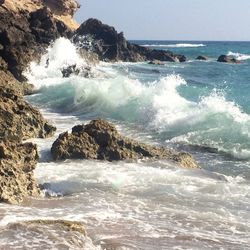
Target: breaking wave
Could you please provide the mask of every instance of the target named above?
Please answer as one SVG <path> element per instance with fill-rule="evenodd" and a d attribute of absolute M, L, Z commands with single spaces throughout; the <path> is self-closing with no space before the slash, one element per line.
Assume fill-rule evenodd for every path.
<path fill-rule="evenodd" d="M 67 78 L 63 78 L 61 72 L 61 67 L 72 64 L 76 64 L 80 66 L 87 64 L 83 59 L 78 56 L 76 47 L 67 40 L 61 38 L 52 46 L 39 64 L 32 64 L 30 70 L 27 75 L 31 82 L 35 83 L 37 88 L 40 88 L 40 93 L 33 97 L 33 101 L 38 104 L 59 112 L 65 112 L 77 115 L 84 115 L 90 117 L 95 117 L 97 116 L 122 121 L 142 124 L 147 130 L 159 132 L 164 140 L 179 143 L 184 143 L 215 148 L 219 150 L 230 154 L 235 157 L 243 159 L 250 158 L 250 116 L 242 111 L 240 107 L 233 102 L 228 101 L 224 95 L 215 91 L 206 96 L 201 96 L 199 100 L 195 102 L 187 99 L 181 95 L 179 90 L 184 85 L 188 86 L 185 80 L 181 76 L 174 74 L 163 77 L 156 81 L 150 82 L 144 82 L 131 76 L 120 69 L 109 64 L 101 65 L 93 68 L 93 77 L 87 78 L 80 75 Z M 46 58 L 50 57 L 50 63 L 46 66 Z M 57 52 L 64 50 L 64 55 Z"/>
<path fill-rule="evenodd" d="M 249 60 L 250 59 L 250 55 L 246 54 L 237 53 L 229 51 L 227 55 L 229 56 L 233 56 L 234 57 L 238 60 L 242 61 L 243 60 Z"/>

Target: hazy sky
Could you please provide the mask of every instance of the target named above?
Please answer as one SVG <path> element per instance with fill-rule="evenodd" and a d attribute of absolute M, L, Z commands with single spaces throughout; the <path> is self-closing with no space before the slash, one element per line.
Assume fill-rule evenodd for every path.
<path fill-rule="evenodd" d="M 90 17 L 95 17 L 108 24 L 113 26 L 119 31 L 123 31 L 126 38 L 130 39 L 189 40 L 246 40 L 250 41 L 250 0 L 77 0 L 82 5 L 75 17 L 80 23 Z"/>

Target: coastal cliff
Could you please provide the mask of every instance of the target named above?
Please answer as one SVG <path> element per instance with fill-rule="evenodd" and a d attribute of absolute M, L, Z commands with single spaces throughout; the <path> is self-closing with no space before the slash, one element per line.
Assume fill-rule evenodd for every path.
<path fill-rule="evenodd" d="M 0 201 L 3 201 L 15 204 L 21 202 L 28 196 L 35 196 L 39 194 L 38 186 L 33 174 L 38 158 L 37 150 L 35 145 L 23 143 L 23 140 L 38 137 L 43 138 L 51 136 L 55 132 L 56 128 L 51 125 L 44 119 L 39 110 L 33 107 L 24 99 L 23 95 L 32 92 L 32 86 L 27 83 L 23 73 L 31 61 L 38 60 L 50 43 L 60 36 L 70 36 L 73 30 L 78 27 L 72 17 L 79 6 L 76 1 L 72 0 L 66 1 L 46 1 L 24 0 L 6 0 L 0 2 L 0 110 L 0 119 L 1 123 L 0 136 L 0 180 Z"/>
<path fill-rule="evenodd" d="M 39 110 L 33 107 L 25 100 L 24 95 L 32 92 L 32 88 L 23 74 L 31 61 L 38 61 L 51 43 L 60 37 L 65 37 L 70 39 L 78 46 L 80 54 L 85 55 L 85 51 L 98 60 L 113 62 L 120 61 L 128 61 L 132 62 L 152 60 L 175 62 L 182 62 L 186 60 L 185 56 L 175 54 L 169 51 L 153 50 L 133 44 L 127 41 L 122 33 L 118 33 L 114 28 L 104 24 L 95 19 L 89 19 L 80 26 L 74 21 L 73 16 L 79 7 L 78 3 L 74 0 L 1 0 L 0 5 L 0 118 L 1 123 L 0 136 L 1 149 L 0 160 L 0 201 L 6 201 L 12 203 L 22 202 L 26 196 L 39 194 L 38 185 L 33 177 L 33 173 L 38 157 L 35 144 L 24 144 L 23 140 L 31 138 L 45 138 L 53 135 L 56 128 L 43 118 Z M 194 168 L 199 167 L 190 155 L 182 155 L 165 150 L 162 158 L 167 158 L 187 167 L 191 164 Z M 152 157 L 158 158 L 157 149 L 134 142 L 129 154 L 133 156 L 127 158 L 138 159 L 149 155 L 136 152 L 136 147 L 141 147 L 143 152 L 147 150 L 153 153 Z M 123 153 L 128 151 L 123 144 L 119 150 Z M 114 139 L 115 143 L 120 140 L 120 135 Z M 92 44 L 91 48 L 86 46 L 86 42 Z M 124 138 L 125 143 L 129 144 L 129 140 Z M 120 161 L 126 157 L 120 157 Z M 84 146 L 84 142 L 80 147 Z"/>

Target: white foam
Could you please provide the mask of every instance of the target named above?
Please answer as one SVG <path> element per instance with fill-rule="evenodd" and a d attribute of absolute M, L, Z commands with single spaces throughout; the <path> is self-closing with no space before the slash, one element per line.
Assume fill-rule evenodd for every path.
<path fill-rule="evenodd" d="M 61 69 L 71 65 L 75 65 L 78 67 L 88 66 L 86 62 L 79 54 L 75 45 L 69 40 L 65 38 L 58 38 L 47 50 L 47 54 L 43 55 L 39 63 L 35 62 L 31 62 L 29 69 L 25 73 L 26 77 L 28 78 L 30 82 L 35 83 L 34 85 L 37 89 L 48 86 L 53 85 L 61 84 L 63 82 Z M 64 79 L 65 81 L 68 79 Z"/>
<path fill-rule="evenodd" d="M 48 103 L 51 108 L 58 108 L 68 112 L 77 112 L 77 114 L 104 115 L 109 118 L 144 124 L 145 128 L 152 129 L 161 132 L 166 132 L 168 139 L 173 137 L 172 142 L 183 142 L 211 147 L 215 147 L 220 150 L 225 151 L 233 155 L 237 155 L 241 158 L 249 157 L 250 119 L 249 115 L 245 113 L 233 102 L 227 101 L 223 94 L 219 94 L 215 91 L 209 95 L 201 97 L 199 101 L 193 102 L 186 99 L 180 95 L 179 88 L 187 83 L 181 76 L 173 74 L 163 77 L 156 81 L 145 83 L 130 76 L 128 71 L 120 70 L 118 64 L 114 67 L 109 64 L 101 64 L 94 68 L 95 72 L 102 72 L 93 78 L 85 78 L 81 76 L 72 76 L 69 78 L 62 78 L 61 69 L 62 65 L 72 64 L 81 65 L 86 62 L 77 54 L 77 48 L 69 41 L 63 38 L 59 38 L 50 48 L 39 64 L 32 64 L 28 76 L 31 82 L 35 84 L 38 88 L 44 87 L 55 86 L 40 95 L 41 103 Z M 46 58 L 51 58 L 50 64 L 46 67 Z M 128 67 L 130 67 L 124 63 L 120 68 Z M 62 55 L 59 52 L 64 50 L 67 52 Z"/>
<path fill-rule="evenodd" d="M 207 45 L 201 44 L 193 44 L 183 43 L 180 43 L 176 44 L 147 44 L 142 46 L 149 47 L 164 47 L 169 48 L 167 47 L 172 48 L 191 48 L 204 47 Z"/>
<path fill-rule="evenodd" d="M 250 59 L 250 55 L 246 54 L 237 53 L 229 51 L 227 55 L 229 56 L 233 56 L 234 57 L 238 60 L 242 61 L 243 60 L 249 60 Z"/>

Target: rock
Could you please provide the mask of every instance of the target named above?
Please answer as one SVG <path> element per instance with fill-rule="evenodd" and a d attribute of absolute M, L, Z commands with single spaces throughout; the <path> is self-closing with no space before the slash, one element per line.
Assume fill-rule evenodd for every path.
<path fill-rule="evenodd" d="M 76 64 L 72 65 L 71 65 L 67 67 L 62 69 L 61 71 L 64 78 L 66 78 L 73 74 L 78 75 L 80 73 L 80 69 L 78 68 L 77 68 Z"/>
<path fill-rule="evenodd" d="M 113 161 L 129 159 L 140 159 L 144 158 L 165 159 L 172 161 L 183 167 L 190 168 L 198 168 L 198 165 L 189 153 L 179 153 L 168 149 L 150 146 L 145 144 L 134 141 L 119 134 L 114 125 L 106 121 L 100 119 L 91 121 L 88 125 L 78 125 L 72 128 L 72 133 L 70 134 L 67 132 L 60 134 L 57 140 L 53 144 L 51 150 L 52 155 L 55 160 L 76 159 L 93 159 Z"/>
<path fill-rule="evenodd" d="M 205 61 L 208 60 L 208 57 L 204 56 L 200 55 L 202 56 L 199 56 L 195 59 L 197 60 L 201 60 Z"/>
<path fill-rule="evenodd" d="M 124 37 L 123 33 L 118 33 L 115 28 L 107 25 L 96 19 L 91 18 L 81 24 L 79 28 L 75 32 L 73 39 L 74 43 L 75 43 L 83 49 L 91 51 L 98 55 L 100 60 L 107 61 L 128 61 L 132 62 L 145 61 L 151 60 L 150 61 L 156 60 L 174 62 L 181 62 L 186 61 L 185 56 L 181 55 L 177 55 L 173 53 L 168 51 L 158 50 L 152 50 L 148 48 L 133 44 L 129 43 Z"/>
<path fill-rule="evenodd" d="M 80 7 L 79 3 L 77 1 L 73 0 L 44 0 L 44 3 L 54 12 L 58 15 L 65 15 L 63 16 L 69 15 L 72 17 L 73 17 L 75 13 Z"/>
<path fill-rule="evenodd" d="M 8 65 L 8 70 L 14 75 L 17 80 L 22 81 L 26 80 L 22 73 L 27 67 L 31 61 L 38 61 L 50 42 L 61 36 L 69 37 L 71 34 L 71 30 L 61 21 L 55 19 L 52 12 L 46 7 L 41 8 L 32 12 L 25 11 L 16 13 L 0 6 L 0 42 L 3 48 L 0 51 L 0 55 Z"/>
<path fill-rule="evenodd" d="M 56 129 L 45 120 L 42 116 L 39 111 L 26 102 L 23 97 L 19 95 L 19 93 L 12 89 L 0 86 L 0 121 L 1 125 L 0 130 L 0 140 L 5 139 L 19 141 L 30 138 L 37 138 L 35 137 L 45 138 L 53 135 Z"/>
<path fill-rule="evenodd" d="M 219 57 L 217 61 L 219 62 L 230 63 L 239 63 L 241 62 L 232 56 L 222 55 L 220 56 Z"/>
<path fill-rule="evenodd" d="M 177 55 L 169 51 L 157 50 L 150 50 L 147 54 L 147 58 L 154 60 L 162 61 L 173 62 L 184 62 L 186 61 L 186 57 L 182 55 Z"/>
<path fill-rule="evenodd" d="M 0 237 L 1 239 L 5 239 L 1 244 L 1 249 L 17 249 L 21 246 L 29 246 L 28 249 L 76 249 L 98 249 L 89 237 L 88 237 L 84 226 L 82 223 L 75 221 L 69 221 L 61 219 L 56 220 L 42 219 L 38 220 L 18 221 L 10 223 L 5 226 L 1 226 Z"/>
<path fill-rule="evenodd" d="M 33 171 L 37 162 L 38 158 L 37 148 L 34 144 L 30 143 L 20 144 L 13 142 L 1 140 L 0 143 L 0 201 L 15 204 L 22 202 L 26 197 L 31 196 L 38 196 L 40 192 L 37 184 L 33 176 Z"/>

